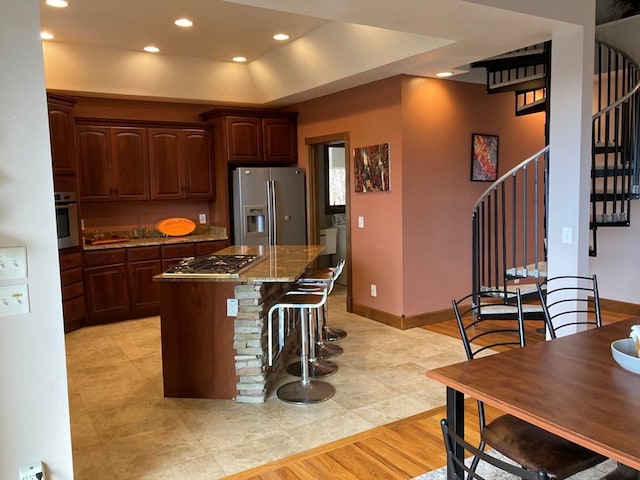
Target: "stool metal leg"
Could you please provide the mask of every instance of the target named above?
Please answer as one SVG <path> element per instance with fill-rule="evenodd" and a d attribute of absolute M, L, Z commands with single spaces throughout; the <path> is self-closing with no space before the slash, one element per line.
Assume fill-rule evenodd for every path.
<path fill-rule="evenodd" d="M 308 368 L 310 377 L 325 377 L 336 373 L 338 369 L 338 365 L 332 362 L 317 357 L 316 353 L 318 344 L 316 340 L 316 336 L 319 330 L 319 309 L 315 308 L 308 314 L 309 322 L 309 347 Z M 301 376 L 303 360 L 301 355 L 300 362 L 290 364 L 287 368 L 287 373 L 296 376 Z"/>
<path fill-rule="evenodd" d="M 309 344 L 309 334 L 308 330 L 310 319 L 310 313 L 306 307 L 301 313 L 301 320 L 300 324 L 301 334 L 301 362 L 302 376 L 300 380 L 282 385 L 277 391 L 277 395 L 280 400 L 290 403 L 299 404 L 311 404 L 325 401 L 333 397 L 335 393 L 335 387 L 325 382 L 309 379 L 309 364 L 308 360 Z"/>

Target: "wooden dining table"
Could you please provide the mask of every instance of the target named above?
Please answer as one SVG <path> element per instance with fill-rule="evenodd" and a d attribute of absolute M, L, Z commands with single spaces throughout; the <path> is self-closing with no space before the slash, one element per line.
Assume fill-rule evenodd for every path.
<path fill-rule="evenodd" d="M 447 389 L 447 416 L 449 427 L 464 436 L 464 396 L 469 396 L 626 465 L 640 471 L 640 375 L 625 370 L 614 361 L 611 352 L 611 342 L 628 337 L 632 325 L 640 324 L 640 316 L 610 324 L 602 327 L 496 354 L 427 371 L 427 376 L 445 385 Z"/>

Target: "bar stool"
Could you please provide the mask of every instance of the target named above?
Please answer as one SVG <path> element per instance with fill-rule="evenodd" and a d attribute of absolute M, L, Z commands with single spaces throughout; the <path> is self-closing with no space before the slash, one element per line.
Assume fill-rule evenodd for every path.
<path fill-rule="evenodd" d="M 295 310 L 299 312 L 301 344 L 300 360 L 301 372 L 301 377 L 299 381 L 290 382 L 279 387 L 276 393 L 279 399 L 288 403 L 301 404 L 312 404 L 328 400 L 335 395 L 335 386 L 319 380 L 311 380 L 309 373 L 309 351 L 310 329 L 312 321 L 312 311 L 323 307 L 327 299 L 327 290 L 322 294 L 284 294 L 270 310 L 269 321 L 272 317 L 272 313 L 276 310 Z M 279 314 L 278 318 L 282 318 Z"/>
<path fill-rule="evenodd" d="M 330 294 L 335 282 L 342 272 L 345 264 L 345 259 L 343 258 L 337 263 L 336 267 L 332 267 L 316 269 L 312 269 L 304 273 L 298 280 L 299 283 L 315 284 L 322 283 L 331 283 L 329 294 Z M 322 333 L 323 340 L 330 342 L 342 339 L 347 336 L 347 331 L 333 327 L 329 327 L 327 323 L 327 312 L 325 307 L 323 322 Z M 322 357 L 326 359 L 331 357 Z"/>
<path fill-rule="evenodd" d="M 324 346 L 321 335 L 321 318 L 326 308 L 326 301 L 318 308 L 309 309 L 309 329 L 308 333 L 309 341 L 308 361 L 309 377 L 325 377 L 336 373 L 338 369 L 338 365 L 325 359 L 329 357 L 320 356 Z M 328 296 L 330 290 L 328 285 L 306 284 L 296 282 L 290 290 L 286 292 L 282 298 L 286 299 L 288 296 L 309 295 L 317 295 Z M 296 362 L 288 365 L 287 372 L 292 375 L 297 376 L 302 376 L 302 354 L 300 362 Z M 336 356 L 335 352 L 330 356 Z"/>

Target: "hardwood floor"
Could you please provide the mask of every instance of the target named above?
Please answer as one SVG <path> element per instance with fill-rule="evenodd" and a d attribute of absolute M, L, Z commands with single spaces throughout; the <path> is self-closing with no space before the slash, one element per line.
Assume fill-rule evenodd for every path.
<path fill-rule="evenodd" d="M 446 414 L 443 406 L 380 427 L 243 472 L 226 477 L 224 480 L 358 480 L 380 478 L 391 480 L 407 480 L 426 472 L 442 467 L 446 463 L 439 422 Z M 478 427 L 476 400 L 468 399 L 465 404 L 465 432 L 473 442 L 478 442 Z M 460 338 L 455 319 L 422 327 L 450 337 Z M 527 342 L 544 341 L 544 335 L 537 331 L 543 322 L 530 321 L 526 327 Z M 629 315 L 604 311 L 602 315 L 604 324 L 626 319 Z M 497 417 L 501 412 L 486 405 L 487 419 Z"/>

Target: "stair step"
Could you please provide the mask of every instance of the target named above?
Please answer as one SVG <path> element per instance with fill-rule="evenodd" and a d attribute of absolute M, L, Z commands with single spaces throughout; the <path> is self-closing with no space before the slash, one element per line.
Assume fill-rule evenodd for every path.
<path fill-rule="evenodd" d="M 628 212 L 615 212 L 617 213 L 605 214 L 597 214 L 595 218 L 595 225 L 600 226 L 629 226 L 630 222 Z M 593 217 L 590 217 L 590 225 L 594 225 Z"/>
<path fill-rule="evenodd" d="M 538 73 L 540 74 L 531 75 L 498 83 L 495 83 L 488 85 L 488 93 L 500 93 L 510 91 L 532 90 L 546 87 L 546 73 Z"/>
<path fill-rule="evenodd" d="M 513 267 L 506 270 L 506 275 L 511 278 L 547 278 L 547 265 L 546 261 L 544 262 L 538 262 L 537 266 L 538 268 L 536 270 L 536 264 L 530 264 L 524 267 Z"/>
<path fill-rule="evenodd" d="M 546 110 L 546 98 L 543 98 L 534 102 L 528 103 L 520 106 L 516 106 L 516 116 L 521 116 L 529 114 L 537 113 L 542 112 Z"/>
<path fill-rule="evenodd" d="M 528 49 L 521 49 L 499 55 L 483 60 L 471 63 L 472 68 L 485 68 L 489 71 L 499 71 L 522 67 L 537 65 L 545 65 L 548 60 L 548 52 L 543 45 L 539 45 L 534 48 Z"/>

